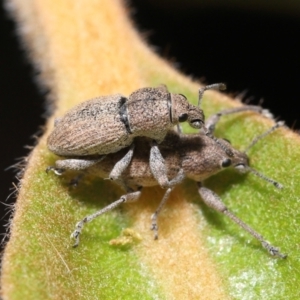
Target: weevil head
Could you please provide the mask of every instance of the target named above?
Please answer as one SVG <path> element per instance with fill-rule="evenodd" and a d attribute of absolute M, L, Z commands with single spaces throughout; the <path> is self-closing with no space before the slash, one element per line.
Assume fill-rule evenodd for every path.
<path fill-rule="evenodd" d="M 258 171 L 254 169 L 249 166 L 249 158 L 246 153 L 246 152 L 239 151 L 231 147 L 231 150 L 233 154 L 234 155 L 229 158 L 223 157 L 220 164 L 222 169 L 231 166 L 233 167 L 241 173 L 244 173 L 249 172 L 266 181 L 272 184 L 277 188 L 279 189 L 283 188 L 283 185 L 276 181 L 271 178 L 268 177 Z M 230 145 L 229 141 L 225 140 L 222 140 L 222 143 L 226 143 L 228 148 Z M 266 131 L 269 132 L 267 133 L 272 132 L 273 128 L 277 128 L 278 126 L 276 125 L 274 126 L 273 126 L 271 131 Z M 258 141 L 256 137 L 255 142 Z M 255 143 L 252 142 L 250 146 Z M 246 148 L 249 149 L 249 147 Z M 265 135 L 260 135 L 263 136 Z"/>
<path fill-rule="evenodd" d="M 183 168 L 187 177 L 196 181 L 202 181 L 228 168 L 234 168 L 243 169 L 243 167 L 247 168 L 248 163 L 248 159 L 247 155 L 232 147 L 228 140 L 218 139 L 219 143 L 202 133 L 197 134 L 185 135 L 185 137 L 181 138 L 182 142 L 181 147 L 182 153 L 181 155 Z M 229 156 L 220 145 L 231 151 L 234 155 Z"/>
<path fill-rule="evenodd" d="M 187 121 L 190 125 L 192 127 L 198 129 L 202 128 L 204 124 L 205 117 L 204 116 L 203 110 L 189 103 L 184 95 L 180 94 L 171 94 L 171 118 L 173 125 Z"/>
<path fill-rule="evenodd" d="M 227 139 L 219 139 L 220 143 L 225 145 L 227 150 L 229 148 L 233 155 L 229 157 L 228 158 L 224 157 L 221 162 L 221 168 L 225 168 L 230 166 L 238 170 L 239 172 L 244 173 L 248 171 L 249 163 L 249 158 L 246 153 L 240 151 L 234 148 Z"/>

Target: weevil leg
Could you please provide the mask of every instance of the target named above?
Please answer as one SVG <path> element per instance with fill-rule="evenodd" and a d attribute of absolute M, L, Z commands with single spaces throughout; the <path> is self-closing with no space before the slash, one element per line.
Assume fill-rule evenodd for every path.
<path fill-rule="evenodd" d="M 154 177 L 162 188 L 166 188 L 169 187 L 169 181 L 167 175 L 167 169 L 165 163 L 165 161 L 158 147 L 157 143 L 153 140 L 150 151 L 150 168 L 152 173 Z"/>
<path fill-rule="evenodd" d="M 162 188 L 168 188 L 175 185 L 180 183 L 184 178 L 185 177 L 182 169 L 181 168 L 175 178 L 173 178 L 170 182 L 167 176 L 167 170 L 166 166 L 165 161 L 158 147 L 157 143 L 153 140 L 150 151 L 150 168 L 153 175 L 156 180 Z"/>
<path fill-rule="evenodd" d="M 155 240 L 158 239 L 158 230 L 157 219 L 158 215 L 162 209 L 169 197 L 171 192 L 173 189 L 173 187 L 171 187 L 167 189 L 163 197 L 163 198 L 155 212 L 152 214 L 151 219 L 152 224 L 150 229 L 154 231 L 154 238 Z"/>
<path fill-rule="evenodd" d="M 213 115 L 206 120 L 205 125 L 211 135 L 212 134 L 214 133 L 215 127 L 216 125 L 223 116 L 238 113 L 240 112 L 251 111 L 260 113 L 269 118 L 271 118 L 272 117 L 268 110 L 263 109 L 262 107 L 258 106 L 246 105 L 248 106 L 234 107 L 236 108 L 226 109 L 221 111 Z"/>
<path fill-rule="evenodd" d="M 281 253 L 278 248 L 275 247 L 265 240 L 262 235 L 261 235 L 254 230 L 240 219 L 236 216 L 230 211 L 228 209 L 222 201 L 219 196 L 209 189 L 202 186 L 202 185 L 199 181 L 198 184 L 198 191 L 202 198 L 205 204 L 210 207 L 221 213 L 225 214 L 227 216 L 234 222 L 250 234 L 262 244 L 263 248 L 265 248 L 272 256 L 276 256 L 281 258 L 285 258 L 288 256 L 286 255 Z"/>
<path fill-rule="evenodd" d="M 163 197 L 163 198 L 155 212 L 152 214 L 151 219 L 152 223 L 151 228 L 154 232 L 154 239 L 158 239 L 158 230 L 157 219 L 158 215 L 162 209 L 168 199 L 170 194 L 174 187 L 176 185 L 182 182 L 185 177 L 185 175 L 183 169 L 180 169 L 178 173 L 175 178 L 174 178 L 170 181 L 169 182 L 169 187 L 166 191 Z"/>
<path fill-rule="evenodd" d="M 103 156 L 97 159 L 86 159 L 82 158 L 78 159 L 69 159 L 57 160 L 55 163 L 55 167 L 51 166 L 46 169 L 46 172 L 50 171 L 48 170 L 53 170 L 56 175 L 61 175 L 64 171 L 69 170 L 79 171 L 84 170 L 102 161 L 105 157 L 106 156 Z"/>
<path fill-rule="evenodd" d="M 118 180 L 123 172 L 129 165 L 132 159 L 134 153 L 134 149 L 135 145 L 133 144 L 132 144 L 129 149 L 129 150 L 125 156 L 119 161 L 115 164 L 112 170 L 109 175 L 109 179 L 114 180 Z"/>
<path fill-rule="evenodd" d="M 198 107 L 200 107 L 201 102 L 205 91 L 208 90 L 214 89 L 217 90 L 222 90 L 220 91 L 226 90 L 226 85 L 223 83 L 215 83 L 217 84 L 213 84 L 205 86 L 199 89 L 198 103 Z"/>
<path fill-rule="evenodd" d="M 233 157 L 233 152 L 218 139 L 215 137 L 213 135 L 216 125 L 219 121 L 222 116 L 228 115 L 236 113 L 248 111 L 252 111 L 260 113 L 266 116 L 267 117 L 271 117 L 270 113 L 266 110 L 259 106 L 255 106 L 247 105 L 249 106 L 244 106 L 223 110 L 213 115 L 209 118 L 206 120 L 205 124 L 204 131 L 206 135 L 214 140 L 225 152 L 229 157 Z"/>
<path fill-rule="evenodd" d="M 56 166 L 51 166 L 47 167 L 46 172 L 52 171 L 58 176 L 62 175 L 65 171 L 69 170 L 82 171 L 88 168 L 101 161 L 106 157 L 104 156 L 103 156 L 99 159 L 95 159 L 91 160 L 85 159 L 73 159 L 57 160 L 55 163 Z M 83 177 L 85 173 L 80 173 L 70 181 L 70 185 L 74 187 L 77 187 L 80 181 Z"/>
<path fill-rule="evenodd" d="M 246 148 L 243 152 L 246 153 L 248 152 L 250 148 L 251 148 L 259 141 L 280 127 L 284 126 L 284 121 L 278 121 L 280 122 L 276 122 L 274 126 L 273 126 L 268 130 L 261 134 L 255 137 L 252 141 Z"/>
<path fill-rule="evenodd" d="M 248 106 L 243 106 L 224 110 L 208 118 L 203 129 L 205 134 L 216 142 L 225 152 L 229 157 L 233 157 L 233 152 L 217 138 L 213 136 L 216 124 L 217 124 L 222 116 L 228 115 L 236 113 L 250 111 L 257 112 L 268 118 L 274 119 L 271 113 L 267 110 L 259 106 L 255 106 L 247 105 Z M 277 126 L 275 126 L 276 128 L 280 126 L 283 126 L 283 122 L 279 122 Z M 256 143 L 256 141 L 255 141 L 249 146 L 252 147 L 252 145 Z M 272 129 L 271 131 L 275 130 L 276 129 Z M 247 148 L 245 152 L 249 149 Z M 268 134 L 270 133 L 265 133 Z"/>
<path fill-rule="evenodd" d="M 75 240 L 73 247 L 77 247 L 79 244 L 79 237 L 85 224 L 90 222 L 92 221 L 103 214 L 111 210 L 112 210 L 118 206 L 123 203 L 137 201 L 141 194 L 141 189 L 137 190 L 139 191 L 128 192 L 130 193 L 123 195 L 117 200 L 91 215 L 87 216 L 80 221 L 76 224 L 74 232 L 71 234 L 71 238 L 74 238 Z"/>
<path fill-rule="evenodd" d="M 174 187 L 174 186 L 179 184 L 183 181 L 185 177 L 184 171 L 181 167 L 179 171 L 176 176 L 177 177 L 175 177 L 171 180 L 169 182 L 169 187 Z"/>

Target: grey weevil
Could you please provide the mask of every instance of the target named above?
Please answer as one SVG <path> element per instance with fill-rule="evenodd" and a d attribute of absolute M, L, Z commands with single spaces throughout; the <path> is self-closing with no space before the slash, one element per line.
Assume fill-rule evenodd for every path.
<path fill-rule="evenodd" d="M 49 150 L 58 155 L 66 158 L 65 164 L 68 164 L 69 159 L 76 157 L 80 157 L 77 168 L 80 169 L 88 167 L 97 162 L 89 159 L 90 156 L 97 155 L 104 155 L 116 152 L 126 147 L 131 146 L 118 163 L 117 161 L 109 176 L 112 179 L 117 179 L 130 163 L 134 152 L 134 139 L 137 137 L 147 137 L 159 144 L 163 141 L 168 131 L 174 126 L 186 121 L 194 128 L 199 129 L 203 127 L 204 123 L 204 116 L 203 112 L 200 108 L 200 102 L 205 90 L 212 89 L 218 89 L 223 90 L 227 87 L 223 84 L 211 84 L 199 90 L 199 99 L 198 106 L 194 106 L 187 101 L 186 97 L 180 94 L 171 94 L 164 85 L 156 88 L 142 88 L 135 91 L 127 98 L 119 94 L 100 97 L 86 101 L 76 106 L 69 111 L 61 118 L 56 120 L 54 129 L 48 138 L 47 142 Z"/>
<path fill-rule="evenodd" d="M 222 201 L 219 196 L 209 189 L 203 186 L 202 182 L 207 178 L 231 166 L 243 173 L 250 172 L 274 185 L 274 186 L 280 189 L 284 186 L 265 176 L 249 166 L 249 162 L 246 151 L 260 140 L 284 124 L 283 122 L 278 122 L 270 129 L 254 139 L 244 152 L 239 151 L 232 147 L 228 141 L 219 139 L 219 142 L 222 143 L 232 151 L 233 156 L 229 157 L 223 149 L 209 137 L 201 132 L 194 134 L 181 134 L 174 131 L 169 131 L 163 142 L 160 144 L 161 156 L 154 156 L 150 157 L 150 165 L 148 154 L 152 141 L 146 138 L 137 138 L 136 142 L 137 146 L 134 155 L 130 164 L 123 174 L 120 182 L 116 181 L 125 189 L 127 193 L 123 195 L 119 199 L 95 213 L 84 218 L 76 224 L 76 228 L 71 237 L 75 239 L 75 246 L 79 245 L 79 237 L 82 231 L 84 224 L 90 222 L 99 216 L 113 209 L 123 203 L 136 201 L 140 197 L 142 187 L 159 185 L 161 181 L 168 181 L 169 185 L 157 209 L 151 217 L 152 223 L 151 229 L 154 231 L 154 238 L 158 239 L 158 231 L 157 218 L 159 213 L 162 209 L 175 185 L 181 183 L 184 178 L 189 178 L 197 182 L 198 187 L 198 191 L 205 204 L 219 212 L 223 213 L 258 240 L 267 251 L 273 256 L 284 258 L 287 256 L 281 253 L 278 249 L 265 240 L 261 235 L 246 224 L 229 210 Z M 105 178 L 109 175 L 116 162 L 126 153 L 127 149 L 124 149 L 116 153 L 110 154 L 104 157 L 101 163 L 94 164 L 84 170 L 87 173 Z M 208 120 L 209 127 L 212 133 L 221 116 L 244 111 L 256 111 L 266 113 L 262 108 L 254 106 L 244 106 L 223 111 L 213 116 Z M 55 167 L 49 167 L 53 170 L 65 168 L 64 160 L 58 160 Z M 73 169 L 70 164 L 68 169 Z M 151 166 L 157 166 L 153 169 Z"/>

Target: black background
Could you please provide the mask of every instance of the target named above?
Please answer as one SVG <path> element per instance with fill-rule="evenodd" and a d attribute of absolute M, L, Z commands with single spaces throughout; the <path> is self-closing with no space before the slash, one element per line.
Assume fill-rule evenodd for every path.
<path fill-rule="evenodd" d="M 138 27 L 147 37 L 148 42 L 157 49 L 158 53 L 170 60 L 184 72 L 198 79 L 204 79 L 206 83 L 226 82 L 229 92 L 235 93 L 247 91 L 247 96 L 253 98 L 251 103 L 257 103 L 263 98 L 263 106 L 271 109 L 275 116 L 285 120 L 290 127 L 300 128 L 299 113 L 299 79 L 300 61 L 298 57 L 300 52 L 300 22 L 296 15 L 282 15 L 278 13 L 269 14 L 265 12 L 228 9 L 220 8 L 184 10 L 180 12 L 161 10 L 144 1 L 136 0 L 131 1 L 134 10 L 133 16 Z M 35 144 L 32 137 L 44 123 L 45 94 L 34 82 L 35 73 L 21 48 L 15 33 L 15 25 L 1 9 L 0 22 L 0 129 L 1 151 L 0 162 L 0 201 L 5 203 L 0 208 L 2 217 L 1 224 L 7 223 L 8 215 L 4 216 L 6 204 L 14 200 L 14 196 L 6 199 L 11 192 L 12 182 L 16 182 L 13 170 L 3 170 L 16 163 L 18 158 L 25 156 L 29 152 L 23 146 Z"/>

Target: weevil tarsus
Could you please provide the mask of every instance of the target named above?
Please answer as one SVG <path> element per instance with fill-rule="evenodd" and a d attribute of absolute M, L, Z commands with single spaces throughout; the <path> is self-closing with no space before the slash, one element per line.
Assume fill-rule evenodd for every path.
<path fill-rule="evenodd" d="M 55 166 L 56 167 L 52 166 L 48 166 L 45 171 L 47 172 L 45 173 L 50 173 L 48 172 L 53 171 L 57 176 L 61 176 L 65 171 L 65 169 L 62 169 Z"/>
<path fill-rule="evenodd" d="M 164 206 L 168 199 L 172 190 L 173 190 L 173 187 L 171 187 L 167 189 L 158 207 L 154 213 L 152 214 L 151 219 L 151 227 L 150 229 L 154 231 L 154 238 L 155 240 L 158 239 L 158 228 L 157 221 L 158 215 Z"/>
<path fill-rule="evenodd" d="M 112 210 L 117 207 L 121 204 L 131 202 L 137 201 L 139 198 L 141 194 L 141 189 L 140 189 L 136 191 L 127 192 L 129 193 L 123 195 L 117 200 L 98 211 L 93 214 L 89 215 L 85 217 L 80 221 L 76 224 L 74 232 L 71 234 L 71 238 L 76 240 L 73 246 L 73 247 L 77 247 L 79 244 L 79 237 L 85 224 L 90 222 L 105 213 Z"/>

